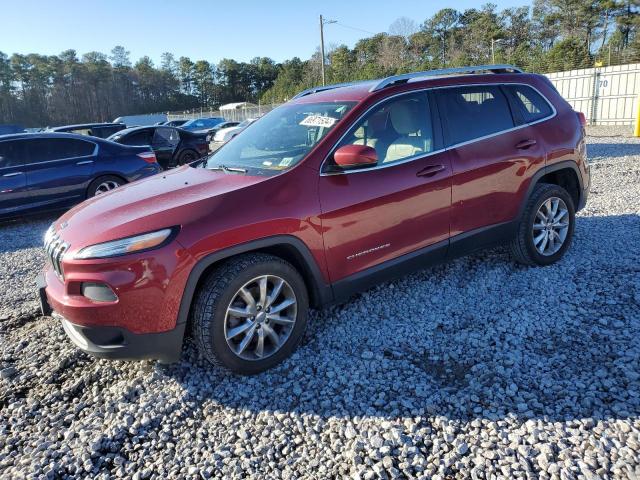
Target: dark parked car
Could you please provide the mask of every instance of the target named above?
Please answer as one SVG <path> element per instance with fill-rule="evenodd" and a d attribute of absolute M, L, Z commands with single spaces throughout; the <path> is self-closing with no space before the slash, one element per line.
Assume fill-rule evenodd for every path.
<path fill-rule="evenodd" d="M 205 131 L 209 130 L 222 123 L 225 122 L 225 119 L 221 117 L 211 117 L 209 118 L 203 118 L 193 119 L 189 120 L 182 125 L 181 128 L 191 131 Z"/>
<path fill-rule="evenodd" d="M 62 126 L 50 128 L 46 131 L 55 132 L 60 132 L 73 133 L 83 135 L 94 136 L 100 138 L 106 138 L 117 132 L 126 128 L 126 125 L 122 123 L 93 123 L 89 124 L 82 124 Z"/>
<path fill-rule="evenodd" d="M 276 365 L 292 353 L 304 335 L 309 309 L 341 301 L 381 281 L 499 243 L 507 243 L 516 262 L 542 267 L 560 261 L 572 243 L 576 212 L 586 205 L 590 184 L 590 169 L 586 158 L 584 116 L 574 111 L 545 76 L 525 73 L 509 65 L 491 65 L 398 75 L 379 80 L 309 89 L 257 121 L 198 166 L 186 166 L 123 188 L 69 212 L 52 225 L 45 240 L 51 260 L 39 285 L 44 312 L 56 311 L 70 339 L 80 348 L 100 357 L 178 359 L 187 327 L 203 357 L 242 374 L 254 374 Z M 397 318 L 399 332 L 411 327 L 411 318 Z M 78 286 L 82 281 L 91 286 L 82 294 Z"/>
<path fill-rule="evenodd" d="M 0 218 L 4 219 L 24 214 L 67 208 L 86 199 L 113 189 L 127 183 L 162 171 L 149 147 L 129 147 L 93 137 L 62 133 L 8 134 L 0 138 Z"/>
<path fill-rule="evenodd" d="M 159 164 L 166 169 L 189 163 L 210 153 L 206 135 L 197 134 L 173 127 L 157 126 L 151 127 L 136 127 L 123 130 L 111 136 L 108 140 L 127 145 L 149 145 L 155 153 Z"/>

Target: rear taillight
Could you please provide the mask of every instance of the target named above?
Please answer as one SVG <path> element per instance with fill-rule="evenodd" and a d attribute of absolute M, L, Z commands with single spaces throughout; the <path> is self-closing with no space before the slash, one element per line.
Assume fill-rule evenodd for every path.
<path fill-rule="evenodd" d="M 145 161 L 145 162 L 150 163 L 157 163 L 157 160 L 154 152 L 143 152 L 136 155 Z"/>
<path fill-rule="evenodd" d="M 586 120 L 585 114 L 581 112 L 576 112 L 577 117 L 578 116 L 580 123 L 582 127 L 585 127 L 587 123 Z"/>

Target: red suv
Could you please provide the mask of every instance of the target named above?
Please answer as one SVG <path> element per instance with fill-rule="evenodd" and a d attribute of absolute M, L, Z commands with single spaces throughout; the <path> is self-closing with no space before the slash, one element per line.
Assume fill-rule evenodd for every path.
<path fill-rule="evenodd" d="M 547 265 L 560 260 L 572 241 L 575 211 L 585 206 L 590 180 L 584 141 L 584 117 L 572 110 L 544 76 L 523 73 L 513 66 L 499 65 L 415 73 L 378 80 L 308 89 L 259 120 L 204 161 L 130 184 L 80 204 L 55 222 L 45 236 L 48 264 L 39 281 L 43 312 L 57 314 L 71 340 L 80 348 L 99 357 L 119 359 L 154 358 L 166 362 L 178 360 L 187 326 L 203 356 L 236 372 L 250 374 L 270 368 L 291 354 L 304 333 L 308 309 L 340 301 L 382 280 L 499 243 L 509 243 L 515 260 L 528 265 Z"/>

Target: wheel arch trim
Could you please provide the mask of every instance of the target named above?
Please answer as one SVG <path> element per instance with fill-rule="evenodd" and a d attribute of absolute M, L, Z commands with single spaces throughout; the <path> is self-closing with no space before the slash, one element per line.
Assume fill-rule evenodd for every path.
<path fill-rule="evenodd" d="M 265 249 L 281 246 L 295 249 L 303 261 L 306 272 L 300 272 L 305 280 L 309 277 L 312 284 L 307 286 L 314 291 L 309 292 L 313 299 L 314 295 L 318 306 L 330 303 L 333 299 L 333 292 L 331 286 L 325 282 L 320 269 L 316 261 L 308 248 L 303 241 L 291 235 L 279 235 L 251 241 L 210 253 L 197 261 L 189 274 L 182 296 L 177 319 L 177 325 L 187 322 L 197 287 L 205 271 L 214 264 L 240 254 L 263 251 Z"/>
<path fill-rule="evenodd" d="M 532 177 L 529 183 L 526 194 L 521 203 L 518 213 L 518 219 L 522 218 L 527 201 L 530 197 L 535 187 L 539 182 L 541 178 L 548 174 L 562 170 L 569 169 L 573 170 L 577 178 L 579 187 L 579 201 L 575 208 L 577 212 L 583 205 L 585 192 L 584 191 L 584 180 L 577 163 L 572 160 L 567 160 L 545 166 L 537 171 Z"/>

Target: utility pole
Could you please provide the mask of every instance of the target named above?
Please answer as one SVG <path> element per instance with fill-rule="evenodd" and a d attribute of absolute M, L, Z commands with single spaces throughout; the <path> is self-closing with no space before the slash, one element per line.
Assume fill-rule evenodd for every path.
<path fill-rule="evenodd" d="M 492 64 L 495 64 L 495 58 L 494 45 L 495 41 L 494 38 L 491 38 L 491 50 Z"/>
<path fill-rule="evenodd" d="M 494 39 L 492 36 L 491 41 L 491 54 L 492 64 L 495 64 L 495 49 L 494 45 L 497 43 L 503 42 L 505 40 L 503 39 Z"/>
<path fill-rule="evenodd" d="M 321 70 L 322 86 L 325 86 L 325 62 L 324 43 L 323 28 L 325 24 L 337 23 L 335 20 L 324 20 L 322 15 L 319 16 L 320 36 L 320 43 L 321 65 Z"/>

